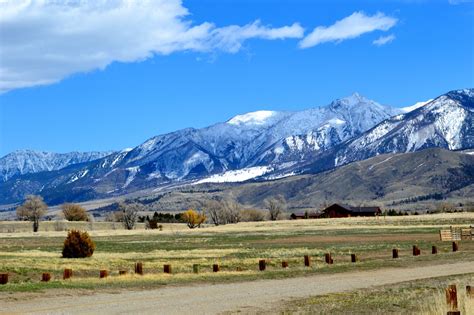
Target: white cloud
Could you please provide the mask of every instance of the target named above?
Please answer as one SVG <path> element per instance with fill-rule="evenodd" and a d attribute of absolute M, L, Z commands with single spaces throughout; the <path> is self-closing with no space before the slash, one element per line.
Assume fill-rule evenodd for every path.
<path fill-rule="evenodd" d="M 381 46 L 387 44 L 391 42 L 396 38 L 395 35 L 391 34 L 387 36 L 381 36 L 377 39 L 372 42 L 373 44 L 377 46 Z"/>
<path fill-rule="evenodd" d="M 363 12 L 354 12 L 353 14 L 338 21 L 329 27 L 323 26 L 316 27 L 311 33 L 301 40 L 299 44 L 300 48 L 307 48 L 315 46 L 322 43 L 335 41 L 337 42 L 358 37 L 363 34 L 379 30 L 382 31 L 386 31 L 395 26 L 398 20 L 397 19 L 386 15 L 382 13 L 378 13 L 372 16 L 368 16 Z"/>
<path fill-rule="evenodd" d="M 0 0 L 0 91 L 6 91 L 18 88 L 54 83 L 73 74 L 103 69 L 112 62 L 132 62 L 144 60 L 156 54 L 170 54 L 174 52 L 188 50 L 206 52 L 217 50 L 233 53 L 238 52 L 244 41 L 254 38 L 272 40 L 303 37 L 304 29 L 298 24 L 275 28 L 263 25 L 258 21 L 242 26 L 235 25 L 218 27 L 211 23 L 193 24 L 189 18 L 189 13 L 179 0 L 79 0 L 59 1 L 37 0 Z"/>

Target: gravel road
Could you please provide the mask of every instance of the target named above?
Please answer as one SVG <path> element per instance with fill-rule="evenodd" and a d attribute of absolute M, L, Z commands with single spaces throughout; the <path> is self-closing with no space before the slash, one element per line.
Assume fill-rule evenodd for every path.
<path fill-rule="evenodd" d="M 196 285 L 168 287 L 144 291 L 121 291 L 117 293 L 98 293 L 91 295 L 81 295 L 69 297 L 42 297 L 3 303 L 0 308 L 0 314 L 132 314 L 216 314 L 224 312 L 253 312 L 271 309 L 280 301 L 372 287 L 372 286 L 392 284 L 406 281 L 436 277 L 469 273 L 474 273 L 474 263 L 469 262 L 407 268 L 394 268 L 369 271 L 340 273 L 327 275 L 315 275 L 295 278 L 234 283 Z"/>

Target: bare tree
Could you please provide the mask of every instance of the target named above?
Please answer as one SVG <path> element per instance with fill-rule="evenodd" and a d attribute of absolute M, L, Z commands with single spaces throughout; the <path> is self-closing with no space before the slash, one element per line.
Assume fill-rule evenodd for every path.
<path fill-rule="evenodd" d="M 265 213 L 262 211 L 254 209 L 244 209 L 240 211 L 240 216 L 241 214 L 242 221 L 247 222 L 260 221 L 264 221 L 265 217 Z"/>
<path fill-rule="evenodd" d="M 235 223 L 233 224 L 240 222 L 241 218 L 241 208 L 240 204 L 233 200 L 227 200 L 224 202 L 225 210 L 224 214 L 226 219 L 226 223 Z"/>
<path fill-rule="evenodd" d="M 86 209 L 79 205 L 72 203 L 66 203 L 61 206 L 63 214 L 66 220 L 71 221 L 89 221 L 90 219 Z"/>
<path fill-rule="evenodd" d="M 136 222 L 138 218 L 138 213 L 143 210 L 143 206 L 140 204 L 136 203 L 126 204 L 122 202 L 120 203 L 119 204 L 119 212 L 121 212 L 123 216 L 123 223 L 125 228 L 129 230 L 132 230 L 135 226 Z"/>
<path fill-rule="evenodd" d="M 264 204 L 265 202 L 265 206 L 269 212 L 270 221 L 271 220 L 277 220 L 279 215 L 286 209 L 286 202 L 285 198 L 281 195 L 278 195 L 278 196 L 270 198 L 265 199 Z"/>
<path fill-rule="evenodd" d="M 47 211 L 48 207 L 41 196 L 32 195 L 28 195 L 24 203 L 16 209 L 17 217 L 21 220 L 28 220 L 33 222 L 33 232 L 37 232 L 39 228 L 39 221 L 41 218 Z"/>
<path fill-rule="evenodd" d="M 223 219 L 222 216 L 223 206 L 219 201 L 215 200 L 208 200 L 207 202 L 206 200 L 204 207 L 204 211 L 213 224 L 217 226 L 221 224 L 225 224 L 222 219 Z"/>

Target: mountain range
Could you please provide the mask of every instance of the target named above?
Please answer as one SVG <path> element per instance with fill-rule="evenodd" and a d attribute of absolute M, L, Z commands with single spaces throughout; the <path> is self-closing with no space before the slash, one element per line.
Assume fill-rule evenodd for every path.
<path fill-rule="evenodd" d="M 251 179 L 264 181 L 300 174 L 315 174 L 382 154 L 412 152 L 434 147 L 456 150 L 474 148 L 473 112 L 474 108 L 474 88 L 448 92 L 430 101 L 419 103 L 406 108 L 395 108 L 381 105 L 358 94 L 333 101 L 329 105 L 296 112 L 259 111 L 236 116 L 225 122 L 200 129 L 190 128 L 151 138 L 135 148 L 114 152 L 79 154 L 75 157 L 42 160 L 41 156 L 29 151 L 15 152 L 0 159 L 0 204 L 20 202 L 27 193 L 41 194 L 50 204 L 117 196 L 137 191 L 158 189 L 172 185 L 211 182 L 240 181 Z"/>

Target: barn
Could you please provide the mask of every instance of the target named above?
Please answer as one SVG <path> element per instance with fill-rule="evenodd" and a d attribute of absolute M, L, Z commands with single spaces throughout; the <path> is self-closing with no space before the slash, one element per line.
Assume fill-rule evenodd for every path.
<path fill-rule="evenodd" d="M 364 217 L 377 216 L 381 214 L 381 210 L 380 207 L 360 207 L 352 206 L 344 204 L 337 204 L 337 203 L 330 206 L 323 210 L 323 217 L 335 218 L 348 217 Z"/>
<path fill-rule="evenodd" d="M 297 219 L 312 219 L 319 218 L 321 217 L 321 213 L 315 212 L 295 212 L 290 215 L 290 218 L 294 220 Z"/>

